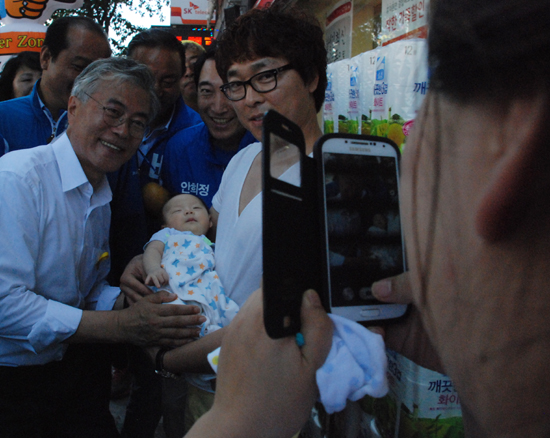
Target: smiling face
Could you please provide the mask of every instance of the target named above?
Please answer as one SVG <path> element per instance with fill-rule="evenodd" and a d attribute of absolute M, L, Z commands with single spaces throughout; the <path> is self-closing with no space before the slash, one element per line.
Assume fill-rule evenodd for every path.
<path fill-rule="evenodd" d="M 175 229 L 179 231 L 189 231 L 196 235 L 202 235 L 206 234 L 212 225 L 209 213 L 203 202 L 198 198 L 193 195 L 187 194 L 182 194 L 174 197 L 167 202 L 163 209 L 163 215 L 166 227 Z"/>
<path fill-rule="evenodd" d="M 68 47 L 60 52 L 54 61 L 47 46 L 43 47 L 40 58 L 41 66 L 43 70 L 40 86 L 41 97 L 48 108 L 52 111 L 66 109 L 75 79 L 91 62 L 103 58 L 107 58 L 112 54 L 107 40 L 104 36 L 81 27 L 76 26 L 69 29 L 67 35 Z M 52 114 L 56 119 L 58 114 Z"/>
<path fill-rule="evenodd" d="M 229 149 L 237 149 L 240 141 L 245 132 L 245 130 L 239 121 L 230 101 L 225 96 L 219 88 L 223 83 L 216 70 L 215 62 L 212 58 L 204 62 L 200 75 L 198 90 L 198 107 L 200 116 L 205 123 L 212 137 L 212 143 L 216 146 Z"/>
<path fill-rule="evenodd" d="M 143 138 L 131 136 L 129 132 L 130 122 L 147 125 L 150 115 L 150 96 L 147 91 L 129 82 L 120 82 L 105 80 L 96 86 L 97 91 L 90 96 L 94 99 L 89 99 L 83 102 L 75 96 L 71 96 L 68 110 L 69 126 L 67 133 L 77 156 L 88 179 L 93 186 L 101 181 L 105 173 L 115 171 L 135 154 Z M 103 106 L 115 109 L 124 114 L 125 122 L 115 128 L 105 123 Z"/>
<path fill-rule="evenodd" d="M 23 65 L 18 70 L 15 76 L 12 84 L 13 88 L 14 98 L 25 96 L 30 94 L 35 83 L 39 79 L 41 75 L 41 71 L 34 70 L 27 66 Z"/>
<path fill-rule="evenodd" d="M 307 142 L 309 132 L 317 126 L 316 135 L 318 131 L 318 126 L 314 99 L 312 94 L 317 86 L 317 79 L 306 85 L 296 70 L 291 69 L 280 72 L 277 76 L 277 87 L 272 91 L 265 93 L 258 93 L 247 84 L 246 95 L 244 99 L 232 103 L 242 125 L 252 133 L 257 140 L 262 140 L 263 115 L 270 109 L 275 110 L 295 123 L 303 130 Z M 267 57 L 233 64 L 228 71 L 227 78 L 228 82 L 235 81 L 246 81 L 254 75 L 266 70 L 276 69 L 289 63 L 285 58 L 279 58 Z"/>
<path fill-rule="evenodd" d="M 179 82 L 182 75 L 182 64 L 179 52 L 161 47 L 154 47 L 138 46 L 132 51 L 131 58 L 138 62 L 148 66 L 155 78 L 155 91 L 159 99 L 161 106 L 159 113 L 151 125 L 155 126 L 167 122 L 172 112 L 174 106 L 180 95 L 179 86 Z"/>

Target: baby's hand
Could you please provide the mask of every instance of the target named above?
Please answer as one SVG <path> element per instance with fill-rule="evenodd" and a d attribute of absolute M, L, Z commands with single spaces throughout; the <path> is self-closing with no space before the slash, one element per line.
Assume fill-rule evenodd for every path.
<path fill-rule="evenodd" d="M 169 276 L 165 269 L 159 267 L 158 269 L 148 274 L 145 281 L 145 285 L 149 285 L 153 284 L 158 288 L 169 283 Z"/>

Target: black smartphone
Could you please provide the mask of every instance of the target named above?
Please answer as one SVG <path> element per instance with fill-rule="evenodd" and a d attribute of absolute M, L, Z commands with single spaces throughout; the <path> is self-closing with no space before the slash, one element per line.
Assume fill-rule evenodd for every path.
<path fill-rule="evenodd" d="M 322 259 L 320 234 L 316 166 L 313 158 L 305 154 L 305 142 L 301 129 L 296 125 L 274 111 L 268 111 L 263 120 L 263 154 L 262 158 L 263 180 L 263 270 L 264 322 L 268 335 L 273 338 L 279 338 L 297 333 L 301 329 L 300 314 L 302 295 L 306 290 L 311 288 L 320 292 L 322 279 L 321 271 Z"/>
<path fill-rule="evenodd" d="M 356 321 L 387 320 L 405 315 L 407 305 L 381 303 L 372 296 L 371 289 L 373 282 L 402 273 L 406 270 L 406 262 L 399 201 L 399 149 L 394 143 L 385 138 L 347 134 L 330 134 L 322 137 L 316 145 L 315 156 L 318 166 L 318 178 L 322 210 L 322 223 L 324 292 L 328 297 L 331 312 Z"/>

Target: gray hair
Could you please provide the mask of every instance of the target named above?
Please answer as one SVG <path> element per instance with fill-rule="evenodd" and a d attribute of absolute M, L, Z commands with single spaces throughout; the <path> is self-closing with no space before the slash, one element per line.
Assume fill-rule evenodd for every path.
<path fill-rule="evenodd" d="M 160 104 L 157 96 L 154 90 L 155 80 L 152 74 L 147 66 L 138 63 L 132 59 L 124 57 L 111 57 L 97 60 L 88 65 L 79 75 L 76 79 L 72 89 L 71 95 L 76 97 L 83 102 L 88 101 L 88 95 L 94 94 L 104 81 L 113 81 L 119 84 L 129 82 L 138 87 L 148 92 L 150 97 L 150 117 L 149 122 L 154 119 L 160 108 Z"/>

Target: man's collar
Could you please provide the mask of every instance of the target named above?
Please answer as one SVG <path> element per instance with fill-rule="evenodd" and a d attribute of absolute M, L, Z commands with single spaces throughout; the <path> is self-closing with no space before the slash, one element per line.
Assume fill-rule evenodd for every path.
<path fill-rule="evenodd" d="M 57 161 L 61 178 L 63 191 L 67 192 L 85 185 L 84 190 L 90 190 L 90 197 L 93 192 L 97 204 L 104 205 L 112 200 L 112 194 L 106 176 L 99 186 L 94 190 L 89 182 L 78 158 L 66 133 L 64 133 L 54 141 L 51 145 Z"/>
<path fill-rule="evenodd" d="M 154 130 L 149 130 L 145 136 L 144 141 L 148 141 L 147 140 L 152 134 L 156 132 L 160 133 L 160 132 L 168 130 L 172 121 L 174 118 L 175 111 L 176 109 L 176 105 L 174 105 L 172 109 L 172 111 L 170 117 L 167 122 L 163 125 L 153 129 Z"/>
<path fill-rule="evenodd" d="M 39 80 L 35 83 L 35 89 L 34 89 L 36 97 L 36 98 L 41 109 L 51 122 L 55 125 L 56 123 L 51 112 L 46 105 L 42 100 L 40 96 L 40 83 L 41 79 L 37 79 Z M 62 119 L 67 112 L 66 110 L 62 110 L 64 111 L 59 114 L 58 122 Z"/>
<path fill-rule="evenodd" d="M 57 140 L 52 143 L 52 148 L 58 163 L 62 184 L 63 191 L 67 192 L 89 182 L 77 157 L 66 133 L 63 133 Z"/>
<path fill-rule="evenodd" d="M 38 102 L 40 107 L 43 111 L 47 111 L 49 114 L 49 110 L 48 109 L 44 103 L 40 95 L 40 88 L 41 78 L 39 78 L 35 84 L 35 89 L 34 89 L 36 96 L 36 98 Z"/>

